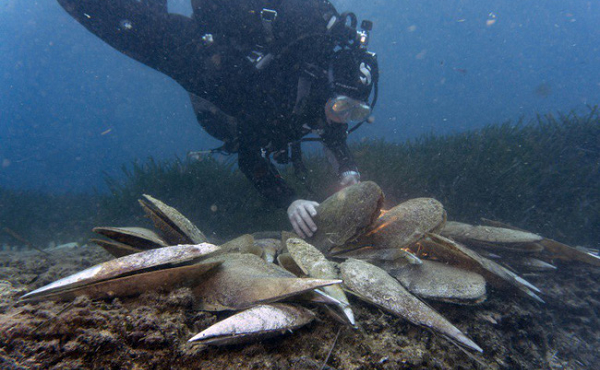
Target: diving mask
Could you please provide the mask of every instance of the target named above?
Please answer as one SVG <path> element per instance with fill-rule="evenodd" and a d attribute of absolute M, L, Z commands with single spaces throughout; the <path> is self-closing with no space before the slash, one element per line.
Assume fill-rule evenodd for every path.
<path fill-rule="evenodd" d="M 326 117 L 331 121 L 339 123 L 358 123 L 366 120 L 371 113 L 371 108 L 368 104 L 344 95 L 339 95 L 328 100 L 325 106 Z"/>

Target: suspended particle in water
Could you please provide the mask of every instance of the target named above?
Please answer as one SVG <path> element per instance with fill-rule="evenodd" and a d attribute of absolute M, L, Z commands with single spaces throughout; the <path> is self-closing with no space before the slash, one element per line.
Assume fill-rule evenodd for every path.
<path fill-rule="evenodd" d="M 488 18 L 486 22 L 486 26 L 492 26 L 496 21 L 496 15 L 492 12 L 490 12 L 488 16 Z"/>
<path fill-rule="evenodd" d="M 543 98 L 545 98 L 552 94 L 552 86 L 548 83 L 544 81 L 540 84 L 534 89 L 535 94 Z"/>
<path fill-rule="evenodd" d="M 125 30 L 129 30 L 133 28 L 133 26 L 132 22 L 126 19 L 124 19 L 120 21 L 120 28 Z"/>
<path fill-rule="evenodd" d="M 217 205 L 216 204 L 212 204 L 214 205 L 211 205 L 210 209 L 212 212 L 216 212 L 218 209 Z"/>
<path fill-rule="evenodd" d="M 415 55 L 415 59 L 419 60 L 423 60 L 426 57 L 427 51 L 428 50 L 424 49 L 419 52 L 419 53 Z"/>

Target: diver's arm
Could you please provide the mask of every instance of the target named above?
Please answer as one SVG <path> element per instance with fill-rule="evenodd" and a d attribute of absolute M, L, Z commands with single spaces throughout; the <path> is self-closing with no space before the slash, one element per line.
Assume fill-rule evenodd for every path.
<path fill-rule="evenodd" d="M 271 201 L 277 206 L 281 208 L 288 207 L 293 201 L 297 199 L 295 192 L 287 185 L 275 167 L 268 158 L 262 157 L 260 149 L 246 142 L 246 137 L 240 136 L 240 145 L 238 151 L 238 164 L 240 169 L 253 184 L 260 194 Z"/>
<path fill-rule="evenodd" d="M 321 137 L 326 148 L 333 156 L 334 161 L 335 159 L 338 174 L 340 175 L 343 186 L 351 185 L 358 182 L 360 179 L 358 168 L 347 144 L 347 125 L 337 124 L 334 125 L 330 124 L 321 135 Z"/>
<path fill-rule="evenodd" d="M 196 95 L 191 93 L 189 93 L 190 100 L 197 120 L 207 133 L 218 140 L 225 142 L 225 147 L 232 150 L 237 146 L 237 139 L 238 135 L 237 130 L 237 120 L 224 112 L 211 102 Z"/>
<path fill-rule="evenodd" d="M 167 12 L 167 0 L 57 0 L 60 5 L 75 19 L 95 35 L 122 53 L 159 71 L 168 75 L 183 84 L 190 77 L 194 67 L 198 68 L 202 61 L 203 55 L 201 37 L 196 24 L 191 18 Z"/>
<path fill-rule="evenodd" d="M 287 212 L 289 220 L 295 232 L 302 238 L 311 237 L 317 228 L 312 218 L 317 214 L 316 207 L 318 203 L 313 201 L 297 199 L 295 193 L 285 182 L 281 177 L 272 163 L 261 155 L 259 147 L 252 150 L 243 144 L 243 139 L 238 152 L 238 160 L 239 168 L 254 185 L 261 195 L 273 202 L 276 206 L 283 208 L 287 207 Z"/>

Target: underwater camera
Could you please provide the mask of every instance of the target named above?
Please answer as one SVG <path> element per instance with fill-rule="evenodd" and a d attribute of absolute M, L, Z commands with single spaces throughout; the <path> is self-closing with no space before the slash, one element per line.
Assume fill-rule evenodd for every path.
<path fill-rule="evenodd" d="M 341 47 L 353 47 L 362 49 L 366 49 L 368 45 L 371 31 L 373 27 L 373 22 L 369 20 L 364 20 L 361 22 L 360 29 L 358 29 L 358 20 L 356 15 L 352 12 L 343 12 L 340 16 L 330 28 L 331 32 L 338 41 Z"/>

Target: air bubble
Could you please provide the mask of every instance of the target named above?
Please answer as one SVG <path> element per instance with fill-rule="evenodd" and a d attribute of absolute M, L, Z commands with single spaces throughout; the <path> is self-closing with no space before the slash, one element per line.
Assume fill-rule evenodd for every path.
<path fill-rule="evenodd" d="M 121 19 L 120 26 L 121 28 L 125 30 L 129 30 L 133 28 L 133 26 L 132 22 L 126 19 L 122 20 Z"/>

